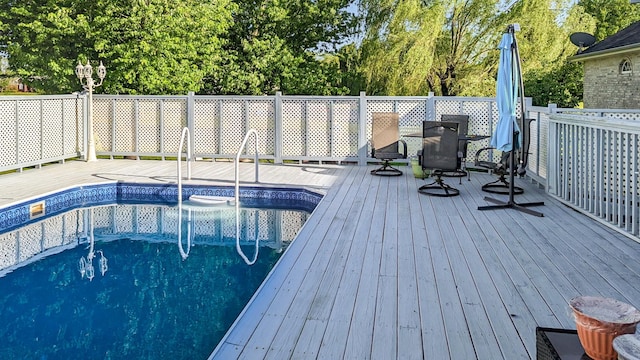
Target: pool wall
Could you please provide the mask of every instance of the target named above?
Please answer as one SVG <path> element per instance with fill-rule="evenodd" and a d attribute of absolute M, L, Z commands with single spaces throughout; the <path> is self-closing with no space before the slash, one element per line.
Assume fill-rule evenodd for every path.
<path fill-rule="evenodd" d="M 0 208 L 0 233 L 19 227 L 35 220 L 31 213 L 31 205 L 44 203 L 44 213 L 40 216 L 47 216 L 59 214 L 75 208 L 120 202 L 171 203 L 177 202 L 177 188 L 175 184 L 138 184 L 118 182 L 88 185 L 74 187 L 36 197 Z M 240 196 L 247 205 L 271 204 L 277 207 L 279 203 L 289 206 L 293 203 L 299 206 L 300 210 L 312 211 L 321 199 L 321 195 L 304 189 L 288 188 L 277 188 L 243 187 L 240 191 Z M 183 185 L 183 200 L 194 194 L 230 197 L 234 197 L 234 187 L 216 187 L 197 185 Z"/>
<path fill-rule="evenodd" d="M 177 190 L 175 186 L 113 183 L 75 187 L 38 197 L 0 209 L 0 276 L 5 273 L 57 250 L 75 246 L 87 241 L 88 227 L 88 207 L 110 205 L 95 209 L 93 213 L 93 232 L 97 240 L 107 240 L 121 236 L 159 241 L 175 241 L 177 230 L 178 208 L 159 209 L 141 204 L 169 204 L 177 202 Z M 258 205 L 275 205 L 269 207 L 295 208 L 282 215 L 275 216 L 268 212 L 248 211 L 242 216 L 254 218 L 254 223 L 268 224 L 269 231 L 255 235 L 262 237 L 261 241 L 277 237 L 290 242 L 296 234 L 287 230 L 306 220 L 307 213 L 311 213 L 322 196 L 303 189 L 279 188 L 240 188 L 244 207 L 246 203 Z M 235 221 L 210 220 L 202 218 L 193 220 L 193 243 L 219 244 L 223 245 L 231 239 L 235 240 Z M 192 194 L 223 196 L 233 196 L 233 188 L 216 188 L 201 186 L 184 186 L 182 194 L 186 198 Z M 31 205 L 45 203 L 43 215 L 35 218 L 30 215 Z M 228 208 L 214 211 L 229 211 Z M 244 231 L 254 231 L 250 228 Z"/>

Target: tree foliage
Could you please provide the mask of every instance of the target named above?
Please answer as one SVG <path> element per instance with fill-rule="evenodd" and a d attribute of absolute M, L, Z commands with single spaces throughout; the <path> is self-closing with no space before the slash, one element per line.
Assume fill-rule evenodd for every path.
<path fill-rule="evenodd" d="M 361 4 L 366 13 L 365 24 L 367 33 L 362 47 L 363 53 L 362 71 L 367 81 L 367 92 L 394 95 L 421 95 L 430 91 L 438 95 L 494 96 L 495 92 L 495 74 L 497 69 L 499 53 L 496 49 L 501 35 L 509 23 L 520 23 L 522 31 L 517 34 L 524 75 L 544 73 L 561 66 L 566 58 L 572 54 L 568 37 L 576 23 L 575 18 L 580 16 L 579 12 L 569 11 L 573 2 L 566 0 L 521 0 L 508 7 L 500 0 L 452 0 L 448 1 L 386 0 L 363 0 Z"/>
<path fill-rule="evenodd" d="M 279 90 L 289 93 L 323 94 L 344 93 L 349 90 L 342 85 L 340 63 L 332 54 L 355 29 L 356 17 L 345 9 L 351 0 L 293 1 L 273 0 L 185 0 L 181 1 L 159 0 L 23 0 L 0 0 L 0 49 L 6 47 L 11 65 L 26 83 L 48 92 L 69 92 L 80 88 L 72 73 L 78 60 L 103 61 L 108 72 L 102 91 L 112 93 L 139 94 L 178 94 L 190 91 L 213 94 L 268 94 Z"/>
<path fill-rule="evenodd" d="M 558 68 L 555 68 L 550 71 L 537 70 L 530 73 L 525 82 L 526 95 L 532 97 L 533 106 L 545 106 L 549 104 L 555 104 L 563 108 L 571 108 L 581 103 L 583 94 L 583 71 L 582 64 L 574 62 L 567 61 Z"/>
<path fill-rule="evenodd" d="M 0 0 L 0 46 L 6 48 L 11 66 L 24 82 L 46 92 L 69 92 L 80 88 L 73 72 L 77 62 L 89 59 L 96 65 L 98 60 L 103 61 L 108 71 L 103 90 L 110 93 L 149 94 L 173 94 L 200 90 L 204 76 L 216 71 L 221 55 L 220 50 L 223 44 L 222 36 L 229 26 L 234 5 L 227 0 L 185 0 L 181 1 L 159 0 L 62 0 L 48 1 L 26 0 L 22 1 Z"/>
<path fill-rule="evenodd" d="M 212 74 L 207 80 L 205 92 L 224 94 L 269 94 L 279 91 L 291 94 L 339 94 L 348 91 L 341 84 L 339 63 L 325 54 L 330 54 L 355 30 L 356 16 L 345 9 L 351 0 L 330 0 L 314 1 L 292 0 L 288 1 L 254 0 L 238 0 L 238 11 L 233 15 L 234 25 L 226 36 L 227 41 L 224 47 L 224 58 L 220 72 Z"/>
<path fill-rule="evenodd" d="M 596 27 L 593 34 L 599 42 L 607 37 L 616 33 L 636 21 L 640 20 L 640 7 L 636 4 L 631 4 L 629 0 L 580 0 L 578 4 L 583 8 L 586 13 L 592 16 L 595 21 Z"/>

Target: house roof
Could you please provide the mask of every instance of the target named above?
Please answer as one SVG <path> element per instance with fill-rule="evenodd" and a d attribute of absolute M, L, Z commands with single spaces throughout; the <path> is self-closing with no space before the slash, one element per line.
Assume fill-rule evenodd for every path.
<path fill-rule="evenodd" d="M 572 59 L 579 60 L 592 57 L 600 56 L 615 52 L 622 52 L 632 50 L 640 49 L 640 21 L 637 21 L 629 26 L 593 45 L 573 57 Z"/>

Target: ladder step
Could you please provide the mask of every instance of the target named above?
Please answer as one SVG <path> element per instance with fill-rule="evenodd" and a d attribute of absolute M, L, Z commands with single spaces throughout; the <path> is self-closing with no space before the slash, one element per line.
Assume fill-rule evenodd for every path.
<path fill-rule="evenodd" d="M 221 205 L 234 205 L 235 201 L 234 197 L 213 196 L 201 195 L 192 195 L 189 197 L 189 201 L 196 204 L 212 206 Z"/>

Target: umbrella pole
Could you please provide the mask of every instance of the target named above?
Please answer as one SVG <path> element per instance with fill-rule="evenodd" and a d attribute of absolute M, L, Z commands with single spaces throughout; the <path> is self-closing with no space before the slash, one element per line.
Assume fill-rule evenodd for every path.
<path fill-rule="evenodd" d="M 543 217 L 543 213 L 528 209 L 528 207 L 544 205 L 544 202 L 516 203 L 514 197 L 515 194 L 514 187 L 516 168 L 515 159 L 516 151 L 513 146 L 509 158 L 509 198 L 507 202 L 489 197 L 483 199 L 496 205 L 479 206 L 477 210 L 485 210 L 504 209 L 511 208 L 534 216 Z M 520 109 L 521 128 L 524 136 L 529 136 L 525 127 L 526 122 L 525 117 L 524 88 L 518 48 L 515 33 L 515 29 L 513 25 L 509 25 L 507 30 L 514 40 L 511 49 L 517 68 L 513 70 L 517 72 L 519 81 L 520 101 L 521 106 Z M 518 139 L 519 133 L 514 126 L 512 144 L 516 144 Z M 525 154 L 522 155 L 524 159 Z"/>

